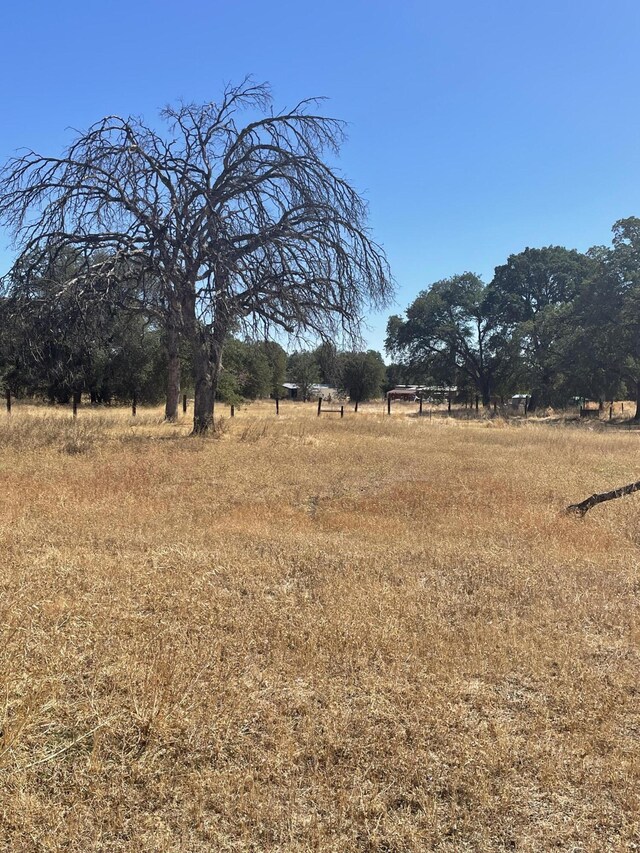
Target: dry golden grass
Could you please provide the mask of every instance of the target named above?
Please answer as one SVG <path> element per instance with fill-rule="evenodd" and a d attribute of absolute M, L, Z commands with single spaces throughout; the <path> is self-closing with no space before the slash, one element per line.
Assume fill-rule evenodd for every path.
<path fill-rule="evenodd" d="M 483 851 L 611 851 L 640 849 L 639 497 L 597 506 L 584 520 L 562 515 L 562 508 L 592 492 L 640 478 L 637 433 L 602 428 L 448 421 L 382 416 L 382 405 L 341 420 L 291 403 L 277 421 L 268 405 L 242 410 L 216 439 L 187 439 L 188 423 L 161 425 L 160 412 L 82 412 L 74 424 L 67 413 L 18 407 L 0 428 L 2 591 L 0 786 L 0 849 L 10 851 Z"/>

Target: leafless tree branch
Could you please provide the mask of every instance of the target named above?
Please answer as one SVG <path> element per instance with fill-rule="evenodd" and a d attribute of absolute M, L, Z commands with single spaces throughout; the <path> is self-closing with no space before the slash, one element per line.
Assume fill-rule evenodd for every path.
<path fill-rule="evenodd" d="M 352 185 L 323 159 L 337 152 L 344 139 L 344 124 L 316 113 L 318 100 L 303 101 L 290 110 L 274 114 L 269 86 L 246 80 L 238 86 L 227 86 L 219 103 L 167 105 L 161 114 L 169 129 L 163 136 L 137 118 L 105 117 L 80 134 L 59 159 L 29 151 L 9 161 L 0 172 L 0 220 L 12 230 L 22 266 L 63 246 L 82 250 L 86 263 L 70 284 L 78 288 L 97 277 L 107 284 L 112 277 L 125 274 L 142 282 L 137 295 L 191 340 L 196 374 L 196 430 L 205 430 L 212 419 L 213 395 L 220 366 L 222 339 L 233 323 L 276 327 L 287 332 L 326 335 L 338 329 L 356 336 L 364 310 L 386 304 L 393 286 L 384 252 L 366 229 L 367 207 Z M 265 114 L 242 126 L 240 116 L 245 112 Z"/>

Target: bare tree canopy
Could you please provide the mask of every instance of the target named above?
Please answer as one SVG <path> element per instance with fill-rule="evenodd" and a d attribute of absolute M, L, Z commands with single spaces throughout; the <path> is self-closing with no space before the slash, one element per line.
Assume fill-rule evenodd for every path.
<path fill-rule="evenodd" d="M 161 111 L 167 130 L 163 136 L 138 118 L 105 117 L 78 136 L 62 157 L 45 157 L 30 151 L 10 160 L 0 172 L 0 219 L 14 234 L 19 263 L 72 246 L 86 257 L 85 277 L 136 274 L 142 299 L 154 304 L 172 335 L 185 334 L 192 345 L 196 394 L 194 432 L 205 432 L 213 422 L 213 401 L 222 358 L 222 342 L 231 328 L 243 325 L 268 335 L 272 329 L 326 336 L 336 332 L 357 333 L 364 311 L 386 305 L 393 289 L 384 251 L 371 239 L 366 228 L 366 207 L 356 190 L 323 159 L 337 152 L 345 136 L 343 123 L 317 114 L 318 101 L 304 101 L 291 110 L 274 114 L 269 86 L 246 82 L 226 88 L 219 103 L 184 104 Z M 245 111 L 256 118 L 245 124 L 239 119 Z"/>

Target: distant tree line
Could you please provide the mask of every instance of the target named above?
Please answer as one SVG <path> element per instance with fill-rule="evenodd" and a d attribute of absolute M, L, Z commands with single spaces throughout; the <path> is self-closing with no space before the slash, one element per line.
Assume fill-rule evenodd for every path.
<path fill-rule="evenodd" d="M 378 352 L 337 352 L 331 340 L 357 340 L 360 321 L 368 309 L 387 305 L 394 288 L 384 251 L 368 235 L 365 204 L 353 188 L 325 161 L 343 141 L 343 124 L 318 114 L 314 100 L 274 114 L 269 87 L 248 82 L 226 88 L 219 103 L 183 104 L 163 110 L 163 133 L 135 118 L 106 117 L 78 136 L 60 157 L 25 152 L 0 168 L 0 221 L 13 237 L 19 253 L 0 290 L 0 380 L 9 392 L 65 402 L 85 394 L 98 403 L 135 398 L 141 402 L 164 400 L 167 419 L 175 418 L 181 392 L 194 395 L 194 433 L 204 433 L 213 425 L 214 400 L 234 401 L 278 394 L 286 378 L 298 385 L 303 399 L 319 381 L 359 402 L 397 384 L 457 386 L 461 394 L 478 395 L 487 406 L 494 397 L 523 391 L 530 396 L 530 409 L 565 404 L 571 396 L 605 400 L 624 397 L 640 398 L 640 220 L 632 217 L 614 223 L 612 244 L 582 253 L 557 246 L 524 250 L 497 268 L 489 284 L 470 271 L 434 283 L 410 304 L 404 315 L 389 318 L 385 346 L 394 363 L 386 368 Z M 315 350 L 287 353 L 275 340 L 324 340 Z"/>
<path fill-rule="evenodd" d="M 5 294 L 0 300 L 0 384 L 14 396 L 36 398 L 62 404 L 87 396 L 92 403 L 107 404 L 132 401 L 156 404 L 166 399 L 167 377 L 172 368 L 173 357 L 166 327 L 153 309 L 146 307 L 142 294 L 133 299 L 132 292 L 140 284 L 127 278 L 109 279 L 108 284 L 96 279 L 79 294 L 77 287 L 65 286 L 82 272 L 82 260 L 75 251 L 68 249 L 30 265 L 24 277 L 17 265 L 5 282 Z M 226 334 L 216 394 L 218 401 L 235 404 L 264 397 L 282 397 L 286 380 L 298 384 L 301 400 L 309 396 L 313 385 L 324 383 L 342 394 L 361 400 L 380 395 L 386 380 L 385 366 L 379 352 L 339 352 L 329 341 L 311 350 L 288 353 L 278 342 L 242 338 L 237 332 Z M 188 379 L 193 373 L 192 353 L 186 341 L 178 349 L 183 392 L 193 395 L 193 385 Z"/>
<path fill-rule="evenodd" d="M 386 347 L 394 361 L 386 367 L 379 352 L 339 351 L 329 339 L 314 349 L 287 352 L 279 343 L 247 337 L 239 323 L 228 331 L 224 339 L 215 399 L 230 403 L 283 394 L 283 382 L 296 383 L 301 399 L 309 398 L 313 385 L 324 384 L 353 401 L 372 399 L 398 384 L 457 386 L 459 398 L 479 397 L 486 406 L 495 398 L 523 392 L 530 396 L 530 410 L 563 405 L 576 396 L 595 400 L 640 399 L 640 219 L 633 217 L 615 222 L 611 247 L 596 247 L 583 253 L 561 247 L 527 248 L 496 268 L 492 281 L 486 284 L 476 275 L 468 272 L 437 282 L 417 296 L 403 316 L 393 316 L 388 321 Z M 85 394 L 95 403 L 126 401 L 157 403 L 166 398 L 168 373 L 174 368 L 176 343 L 161 313 L 142 291 L 150 283 L 133 275 L 94 277 L 79 288 L 67 284 L 81 279 L 84 261 L 79 250 L 68 248 L 46 255 L 15 265 L 7 279 L 0 303 L 0 383 L 14 395 L 37 397 L 63 403 Z M 183 392 L 193 395 L 193 351 L 187 339 L 178 338 L 177 354 Z"/>
<path fill-rule="evenodd" d="M 640 218 L 630 217 L 614 223 L 612 246 L 597 246 L 584 253 L 557 246 L 524 250 L 497 267 L 492 281 L 487 284 L 470 271 L 434 283 L 410 304 L 403 316 L 391 316 L 387 328 L 386 349 L 396 362 L 388 370 L 404 381 L 456 386 L 478 395 L 487 406 L 493 397 L 522 392 L 530 394 L 530 409 L 565 405 L 572 396 L 597 400 L 636 399 L 636 419 L 640 418 Z"/>

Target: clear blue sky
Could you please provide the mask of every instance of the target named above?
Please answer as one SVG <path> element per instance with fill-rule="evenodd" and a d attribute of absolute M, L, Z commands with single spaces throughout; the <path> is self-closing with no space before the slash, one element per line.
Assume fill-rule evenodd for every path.
<path fill-rule="evenodd" d="M 56 155 L 71 138 L 71 127 L 82 129 L 105 114 L 140 114 L 155 121 L 157 107 L 176 99 L 200 101 L 215 99 L 224 83 L 249 75 L 271 82 L 278 107 L 315 95 L 328 96 L 327 112 L 349 122 L 349 138 L 339 165 L 369 202 L 374 237 L 385 246 L 398 284 L 397 304 L 382 316 L 370 318 L 369 344 L 381 349 L 387 313 L 402 311 L 421 289 L 440 278 L 470 269 L 489 280 L 496 265 L 524 247 L 557 244 L 580 249 L 609 242 L 611 224 L 621 217 L 640 214 L 640 2 L 633 0 L 401 0 L 395 3 L 372 0 L 326 0 L 323 4 L 288 0 L 234 3 L 211 0 L 114 0 L 110 2 L 5 0 L 2 19 L 0 153 L 2 162 L 22 145 Z M 0 273 L 11 264 L 8 236 L 0 232 Z"/>

